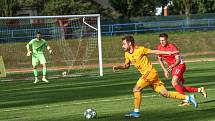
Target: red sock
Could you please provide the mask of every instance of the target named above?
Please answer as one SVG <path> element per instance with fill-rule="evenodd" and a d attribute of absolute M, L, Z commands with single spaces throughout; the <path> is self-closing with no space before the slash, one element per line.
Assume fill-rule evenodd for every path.
<path fill-rule="evenodd" d="M 178 85 L 173 86 L 176 90 L 178 92 L 181 94 L 185 94 L 182 87 L 181 86 L 177 84 Z"/>
<path fill-rule="evenodd" d="M 191 87 L 187 86 L 184 86 L 183 91 L 188 92 L 198 92 L 198 88 Z"/>

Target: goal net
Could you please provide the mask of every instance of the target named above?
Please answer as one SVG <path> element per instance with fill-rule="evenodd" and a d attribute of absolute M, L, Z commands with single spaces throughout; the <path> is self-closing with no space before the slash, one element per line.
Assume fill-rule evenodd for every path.
<path fill-rule="evenodd" d="M 31 39 L 35 38 L 36 32 L 42 32 L 42 38 L 46 40 L 53 51 L 53 53 L 49 55 L 48 51 L 45 52 L 45 56 L 47 61 L 48 77 L 51 75 L 62 75 L 62 71 L 66 73 L 66 76 L 71 75 L 98 75 L 103 76 L 102 63 L 101 40 L 100 18 L 100 14 L 94 14 L 90 15 L 75 15 L 53 16 L 41 16 L 19 17 L 0 17 L 0 54 L 4 59 L 5 65 L 7 72 L 32 72 L 31 57 L 26 57 L 26 45 Z"/>

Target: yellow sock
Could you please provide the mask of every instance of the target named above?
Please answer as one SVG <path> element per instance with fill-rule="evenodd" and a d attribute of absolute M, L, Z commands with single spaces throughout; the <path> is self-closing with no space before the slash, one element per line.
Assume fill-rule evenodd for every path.
<path fill-rule="evenodd" d="M 186 95 L 181 94 L 177 92 L 168 92 L 168 96 L 166 97 L 179 99 L 185 100 L 186 99 Z"/>
<path fill-rule="evenodd" d="M 136 109 L 140 109 L 141 99 L 141 92 L 134 92 L 134 98 L 135 96 L 134 101 L 134 108 Z"/>

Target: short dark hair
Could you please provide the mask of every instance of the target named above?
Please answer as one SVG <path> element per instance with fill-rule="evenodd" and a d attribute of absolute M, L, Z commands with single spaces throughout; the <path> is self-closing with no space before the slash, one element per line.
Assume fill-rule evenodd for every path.
<path fill-rule="evenodd" d="M 129 35 L 124 37 L 123 36 L 122 41 L 125 40 L 127 41 L 125 42 L 131 42 L 132 46 L 133 45 L 135 44 L 135 40 L 134 40 L 133 36 Z"/>
<path fill-rule="evenodd" d="M 162 33 L 158 35 L 160 36 L 158 37 L 163 37 L 168 38 L 168 34 L 164 33 Z"/>
<path fill-rule="evenodd" d="M 39 31 L 37 32 L 35 33 L 37 34 L 41 34 L 41 32 Z"/>

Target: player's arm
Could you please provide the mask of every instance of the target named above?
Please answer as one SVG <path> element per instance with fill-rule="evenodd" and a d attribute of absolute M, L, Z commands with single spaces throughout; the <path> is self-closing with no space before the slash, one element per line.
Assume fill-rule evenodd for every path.
<path fill-rule="evenodd" d="M 164 72 L 164 76 L 167 78 L 169 78 L 169 73 L 167 69 L 166 70 L 165 65 L 162 57 L 158 56 L 158 61 L 162 68 Z"/>
<path fill-rule="evenodd" d="M 52 53 L 52 49 L 51 48 L 48 44 L 48 43 L 44 38 L 43 41 L 44 42 L 41 46 L 41 47 L 45 46 L 47 50 L 48 50 L 50 54 Z"/>
<path fill-rule="evenodd" d="M 166 51 L 154 50 L 150 50 L 149 49 L 148 54 L 158 54 L 156 55 L 163 54 L 168 54 L 169 55 L 179 53 L 179 51 L 169 52 L 171 51 Z"/>
<path fill-rule="evenodd" d="M 30 56 L 32 52 L 30 49 L 30 45 L 29 42 L 26 46 L 27 52 L 27 56 Z"/>
<path fill-rule="evenodd" d="M 169 66 L 167 70 L 170 72 L 173 70 L 171 69 L 180 64 L 180 55 L 176 55 L 175 58 L 176 59 L 175 63 Z"/>
<path fill-rule="evenodd" d="M 130 62 L 131 61 L 127 62 L 121 65 L 113 66 L 113 71 L 115 71 L 121 69 L 128 69 L 130 66 Z"/>

